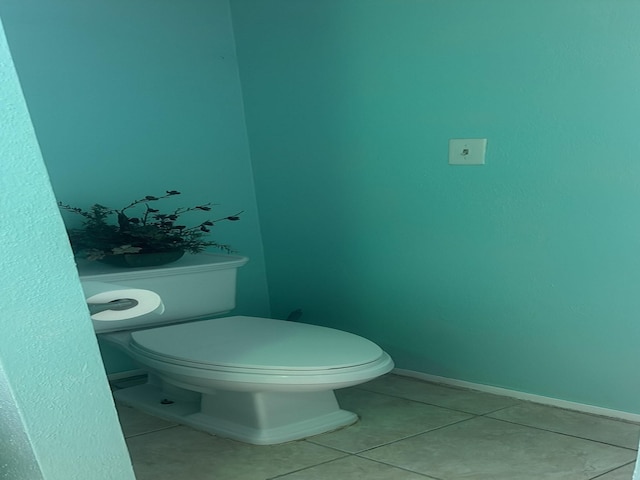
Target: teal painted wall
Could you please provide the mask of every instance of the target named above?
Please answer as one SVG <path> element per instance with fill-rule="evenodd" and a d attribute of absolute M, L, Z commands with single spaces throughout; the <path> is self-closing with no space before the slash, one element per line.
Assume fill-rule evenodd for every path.
<path fill-rule="evenodd" d="M 237 314 L 270 315 L 260 232 L 229 7 L 227 0 L 192 0 L 176 2 L 145 0 L 133 2 L 72 1 L 8 0 L 0 6 L 21 81 L 57 198 L 74 206 L 87 207 L 96 202 L 114 207 L 127 205 L 133 199 L 174 189 L 184 192 L 170 206 L 191 206 L 212 201 L 218 205 L 212 215 L 225 216 L 244 210 L 241 222 L 217 224 L 213 237 L 252 259 L 239 273 Z M 110 372 L 125 370 L 132 365 L 112 350 L 105 348 L 105 359 Z"/>
<path fill-rule="evenodd" d="M 58 199 L 79 205 L 97 201 L 117 205 L 134 197 L 173 188 L 185 191 L 185 204 L 212 200 L 233 211 L 244 208 L 243 222 L 216 229 L 217 236 L 253 259 L 240 273 L 239 313 L 267 315 L 270 301 L 276 318 L 302 307 L 305 321 L 333 326 L 365 335 L 384 345 L 402 368 L 634 412 L 640 387 L 633 381 L 640 280 L 638 249 L 640 234 L 635 206 L 639 200 L 640 166 L 635 160 L 640 97 L 640 41 L 632 35 L 640 17 L 640 7 L 635 1 L 577 0 L 555 1 L 333 0 L 231 0 L 240 69 L 240 82 L 227 1 L 113 3 L 30 0 L 6 0 L 0 7 L 33 120 Z M 447 140 L 462 137 L 488 137 L 488 164 L 480 168 L 447 166 Z M 267 297 L 262 242 L 266 252 L 269 292 Z M 260 206 L 261 240 L 253 181 Z M 244 103 L 250 141 L 251 163 L 243 110 Z"/>
<path fill-rule="evenodd" d="M 0 263 L 0 421 L 0 478 L 16 480 L 133 480 L 134 476 L 91 325 L 70 249 L 13 64 L 3 28 L 0 23 L 0 96 L 2 103 L 0 114 L 0 223 L 0 246 L 3 253 Z"/>
<path fill-rule="evenodd" d="M 88 206 L 96 202 L 117 207 L 148 194 L 160 194 L 171 188 L 184 193 L 175 199 L 177 206 L 190 206 L 211 201 L 218 204 L 213 214 L 231 214 L 244 209 L 241 221 L 216 225 L 213 238 L 231 246 L 252 260 L 240 273 L 239 308 L 243 313 L 269 314 L 262 248 L 229 9 L 227 0 L 191 0 L 180 2 L 144 0 L 133 3 L 65 0 L 53 3 L 43 0 L 6 0 L 1 7 L 19 75 L 58 200 L 77 206 Z"/>
<path fill-rule="evenodd" d="M 638 161 L 640 113 L 640 2 L 628 0 L 486 0 L 325 0 L 231 0 L 231 4 L 261 221 L 273 315 L 280 318 L 301 307 L 304 321 L 338 327 L 370 337 L 389 351 L 402 368 L 640 414 L 636 361 L 640 319 L 640 165 Z M 454 167 L 447 164 L 448 139 L 488 137 L 487 165 L 479 167 Z"/>

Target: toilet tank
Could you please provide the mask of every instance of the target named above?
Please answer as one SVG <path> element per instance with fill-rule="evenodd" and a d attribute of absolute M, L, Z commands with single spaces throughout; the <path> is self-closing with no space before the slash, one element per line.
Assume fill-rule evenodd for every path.
<path fill-rule="evenodd" d="M 96 333 L 145 328 L 200 319 L 229 312 L 235 307 L 237 269 L 247 263 L 247 257 L 201 253 L 196 255 L 186 255 L 178 261 L 168 265 L 140 268 L 119 268 L 97 262 L 78 261 L 78 268 L 81 282 L 97 282 L 113 284 L 120 286 L 150 290 L 159 294 L 164 305 L 163 314 L 152 313 L 129 319 L 113 321 L 104 321 L 92 320 Z"/>

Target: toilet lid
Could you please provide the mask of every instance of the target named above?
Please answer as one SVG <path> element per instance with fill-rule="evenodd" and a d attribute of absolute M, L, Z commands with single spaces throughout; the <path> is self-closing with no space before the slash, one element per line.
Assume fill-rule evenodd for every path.
<path fill-rule="evenodd" d="M 213 366 L 282 370 L 319 370 L 345 368 L 375 362 L 385 354 L 376 344 L 359 336 L 334 329 L 307 324 L 253 317 L 235 316 L 156 328 L 132 333 L 132 344 L 139 349 L 178 363 L 198 364 L 202 368 Z"/>

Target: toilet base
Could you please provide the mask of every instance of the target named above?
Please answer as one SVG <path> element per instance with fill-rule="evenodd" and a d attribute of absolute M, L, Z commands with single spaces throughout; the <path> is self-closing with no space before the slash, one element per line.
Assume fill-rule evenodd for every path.
<path fill-rule="evenodd" d="M 356 414 L 340 409 L 333 391 L 307 392 L 253 392 L 219 391 L 205 394 L 187 390 L 164 383 L 156 377 L 152 376 L 147 384 L 114 391 L 114 398 L 124 404 L 156 416 L 220 436 L 258 445 L 276 444 L 305 438 L 341 428 L 356 422 L 358 418 Z"/>

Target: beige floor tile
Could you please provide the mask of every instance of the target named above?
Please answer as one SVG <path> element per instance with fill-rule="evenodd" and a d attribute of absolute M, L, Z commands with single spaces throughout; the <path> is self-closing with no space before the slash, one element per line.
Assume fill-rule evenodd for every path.
<path fill-rule="evenodd" d="M 278 478 L 278 480 L 349 480 L 353 479 L 372 480 L 426 480 L 425 476 L 365 459 L 353 456 L 349 456 L 304 470 L 283 476 Z"/>
<path fill-rule="evenodd" d="M 417 480 L 421 479 L 460 480 L 630 480 L 633 471 L 640 425 L 618 421 L 482 393 L 447 387 L 392 374 L 367 384 L 336 392 L 343 408 L 359 413 L 361 420 L 353 426 L 303 441 L 273 446 L 255 446 L 217 437 L 165 421 L 122 405 L 117 406 L 138 480 L 263 480 L 273 478 L 288 480 L 362 479 L 373 480 Z M 472 414 L 488 414 L 479 418 Z"/>
<path fill-rule="evenodd" d="M 362 453 L 361 456 L 446 480 L 587 480 L 634 460 L 634 451 L 487 418 L 476 418 Z"/>
<path fill-rule="evenodd" d="M 302 441 L 270 446 L 255 446 L 217 437 L 185 427 L 180 426 L 127 439 L 128 446 L 137 480 L 262 480 L 326 462 L 345 455 L 335 450 Z"/>
<path fill-rule="evenodd" d="M 532 403 L 523 403 L 488 415 L 489 417 L 496 418 L 520 424 L 541 428 L 552 431 L 589 439 L 633 449 L 637 449 L 640 432 L 640 425 L 582 413 L 570 411 Z"/>
<path fill-rule="evenodd" d="M 454 388 L 427 382 L 412 378 L 389 374 L 367 383 L 358 386 L 358 388 L 422 402 L 443 407 L 475 414 L 485 414 L 503 408 L 521 403 L 521 400 L 469 390 Z"/>
<path fill-rule="evenodd" d="M 612 471 L 596 478 L 595 480 L 631 480 L 635 466 L 635 462 L 625 466 Z"/>
<path fill-rule="evenodd" d="M 152 432 L 178 425 L 176 423 L 170 422 L 141 412 L 130 407 L 119 404 L 116 404 L 118 414 L 122 430 L 125 437 L 137 435 Z"/>
<path fill-rule="evenodd" d="M 360 418 L 358 423 L 341 430 L 309 438 L 310 442 L 332 447 L 348 452 L 354 453 L 446 425 L 472 418 L 472 415 L 395 397 L 357 389 L 346 389 L 335 392 L 342 408 L 357 413 Z"/>

